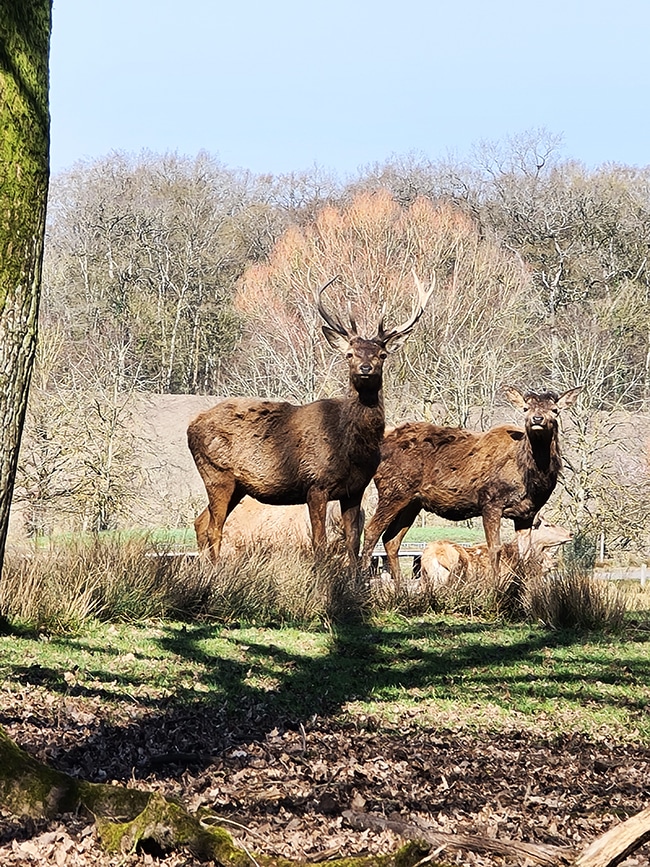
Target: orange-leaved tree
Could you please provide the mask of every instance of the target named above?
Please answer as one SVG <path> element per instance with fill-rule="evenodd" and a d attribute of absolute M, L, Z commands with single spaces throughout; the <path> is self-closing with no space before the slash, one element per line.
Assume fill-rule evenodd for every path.
<path fill-rule="evenodd" d="M 331 366 L 336 363 L 321 336 L 316 306 L 317 289 L 337 273 L 341 278 L 326 291 L 325 304 L 345 316 L 348 303 L 361 333 L 372 335 L 385 308 L 388 323 L 407 317 L 415 294 L 413 270 L 424 284 L 436 279 L 436 290 L 416 334 L 387 373 L 387 401 L 392 418 L 426 414 L 430 401 L 442 404 L 444 417 L 457 423 L 466 422 L 471 402 L 493 400 L 502 376 L 512 377 L 530 359 L 530 344 L 524 354 L 521 346 L 532 326 L 534 307 L 529 278 L 519 259 L 482 236 L 474 221 L 456 206 L 419 197 L 409 207 L 401 207 L 386 191 L 359 194 L 343 207 L 325 206 L 310 225 L 290 228 L 276 244 L 267 262 L 247 268 L 234 301 L 244 320 L 244 338 L 238 351 L 231 388 L 243 393 L 268 395 L 303 402 L 342 388 L 342 380 Z"/>

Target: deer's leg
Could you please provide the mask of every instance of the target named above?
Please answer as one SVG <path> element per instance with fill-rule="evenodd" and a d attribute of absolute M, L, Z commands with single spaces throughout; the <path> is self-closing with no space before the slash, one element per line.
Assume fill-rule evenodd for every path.
<path fill-rule="evenodd" d="M 194 525 L 197 542 L 197 546 L 199 551 L 205 550 L 208 546 L 209 542 L 207 531 L 210 519 L 210 514 L 209 507 L 206 507 L 194 521 Z"/>
<path fill-rule="evenodd" d="M 340 500 L 341 516 L 344 534 L 349 561 L 351 567 L 356 567 L 358 562 L 361 530 L 359 518 L 360 514 L 361 496 L 350 499 L 344 498 Z"/>
<path fill-rule="evenodd" d="M 307 492 L 307 503 L 312 530 L 312 543 L 314 552 L 324 551 L 326 543 L 326 517 L 327 511 L 328 493 L 322 489 L 312 488 Z"/>
<path fill-rule="evenodd" d="M 209 520 L 206 530 L 208 552 L 212 562 L 216 563 L 219 557 L 224 523 L 229 513 L 233 510 L 243 497 L 243 492 L 237 489 L 235 478 L 231 474 L 220 473 L 217 478 L 213 478 L 206 485 L 209 502 Z"/>
<path fill-rule="evenodd" d="M 483 511 L 482 518 L 490 562 L 495 579 L 499 579 L 501 545 L 500 529 L 501 519 L 501 509 L 497 507 L 486 507 Z"/>
<path fill-rule="evenodd" d="M 398 513 L 389 525 L 383 535 L 383 540 L 390 572 L 396 586 L 399 587 L 401 580 L 401 571 L 399 561 L 399 551 L 404 537 L 410 528 L 421 509 L 421 505 L 418 500 L 410 503 Z"/>
<path fill-rule="evenodd" d="M 362 554 L 361 565 L 362 570 L 365 571 L 369 569 L 373 551 L 380 537 L 402 509 L 408 505 L 408 502 L 400 501 L 395 503 L 386 499 L 382 500 L 380 496 L 376 511 L 364 530 L 364 542 Z"/>

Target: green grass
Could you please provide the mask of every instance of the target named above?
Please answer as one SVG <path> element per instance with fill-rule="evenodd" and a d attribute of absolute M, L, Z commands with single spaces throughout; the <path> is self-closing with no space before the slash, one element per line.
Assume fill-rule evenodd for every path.
<path fill-rule="evenodd" d="M 485 542 L 485 537 L 482 529 L 477 527 L 466 526 L 459 524 L 448 526 L 420 527 L 414 526 L 410 528 L 405 537 L 405 542 L 427 542 L 441 539 L 472 544 L 479 544 Z"/>
<path fill-rule="evenodd" d="M 622 634 L 555 632 L 531 626 L 509 626 L 480 620 L 430 615 L 411 619 L 386 615 L 369 624 L 341 627 L 331 631 L 255 628 L 239 629 L 164 623 L 142 625 L 94 624 L 75 636 L 45 639 L 16 632 L 0 636 L 0 679 L 3 691 L 35 686 L 59 697 L 71 694 L 100 698 L 107 706 L 133 703 L 170 708 L 201 704 L 237 716 L 248 713 L 265 720 L 307 720 L 317 714 L 354 722 L 359 725 L 398 726 L 405 720 L 425 726 L 481 730 L 525 729 L 551 735 L 565 730 L 650 743 L 650 630 L 630 624 Z"/>
<path fill-rule="evenodd" d="M 472 544 L 483 543 L 485 539 L 482 528 L 457 524 L 447 526 L 421 527 L 414 526 L 410 528 L 405 537 L 405 542 L 426 542 L 439 539 L 446 539 L 457 542 L 464 542 Z M 185 528 L 160 528 L 150 532 L 150 537 L 155 543 L 166 544 L 179 550 L 196 550 L 196 539 L 193 526 Z"/>
<path fill-rule="evenodd" d="M 113 531 L 103 531 L 99 533 L 62 533 L 38 537 L 30 542 L 36 550 L 43 551 L 62 546 L 83 543 L 92 544 L 98 539 L 110 541 L 119 540 L 126 542 L 139 539 L 147 539 L 154 545 L 176 551 L 196 551 L 196 535 L 193 527 L 173 528 L 153 528 Z M 478 544 L 484 542 L 484 534 L 481 528 L 457 524 L 449 526 L 412 527 L 405 536 L 405 543 L 411 542 L 420 543 L 440 539 L 471 544 Z"/>
<path fill-rule="evenodd" d="M 96 532 L 75 532 L 55 533 L 51 535 L 38 536 L 31 540 L 30 545 L 38 551 L 43 551 L 68 545 L 93 544 L 98 540 L 126 542 L 145 539 L 155 545 L 165 548 L 184 551 L 196 550 L 196 539 L 194 527 L 174 528 L 161 528 L 140 528 L 125 530 L 111 530 Z"/>

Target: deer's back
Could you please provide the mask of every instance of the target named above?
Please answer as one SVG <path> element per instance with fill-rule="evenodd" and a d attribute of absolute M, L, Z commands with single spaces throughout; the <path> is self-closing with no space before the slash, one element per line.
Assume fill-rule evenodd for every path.
<path fill-rule="evenodd" d="M 188 429 L 188 443 L 197 463 L 232 473 L 242 489 L 261 501 L 281 504 L 304 503 L 308 488 L 318 486 L 328 490 L 333 500 L 367 486 L 379 462 L 379 446 L 383 432 L 383 415 L 376 420 L 370 416 L 367 425 L 360 424 L 348 398 L 333 398 L 298 406 L 286 402 L 232 397 L 221 402 L 192 421 Z M 350 414 L 358 424 L 350 423 Z M 356 434 L 356 441 L 348 442 Z"/>
<path fill-rule="evenodd" d="M 422 554 L 421 565 L 424 576 L 435 584 L 445 583 L 452 573 L 458 578 L 471 578 L 490 574 L 491 566 L 488 546 L 484 543 L 471 546 L 465 546 L 445 540 L 437 540 L 427 544 Z M 516 541 L 508 541 L 501 548 L 501 568 L 507 570 L 514 565 L 519 557 L 519 553 Z"/>
<path fill-rule="evenodd" d="M 464 553 L 460 547 L 444 540 L 436 540 L 426 544 L 421 557 L 421 571 L 424 578 L 435 585 L 446 583 L 451 573 L 457 574 L 464 573 L 465 562 L 463 558 Z"/>

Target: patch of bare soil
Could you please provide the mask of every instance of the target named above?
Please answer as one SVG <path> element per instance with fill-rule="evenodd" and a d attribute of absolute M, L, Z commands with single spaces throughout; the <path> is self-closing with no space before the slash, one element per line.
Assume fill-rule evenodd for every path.
<path fill-rule="evenodd" d="M 404 841 L 392 829 L 364 821 L 369 814 L 434 831 L 565 847 L 577 852 L 609 828 L 647 807 L 650 800 L 650 749 L 570 734 L 555 740 L 516 731 L 488 734 L 421 729 L 408 722 L 389 731 L 366 719 L 361 725 L 317 718 L 303 724 L 265 720 L 253 704 L 229 720 L 221 709 L 197 705 L 147 708 L 137 704 L 110 713 L 96 697 L 73 696 L 55 697 L 38 686 L 3 694 L 0 722 L 21 747 L 61 770 L 87 779 L 159 791 L 180 800 L 192 811 L 206 807 L 248 850 L 320 862 L 336 856 L 392 851 Z M 189 855 L 139 852 L 110 857 L 101 851 L 90 819 L 70 814 L 50 823 L 19 819 L 0 813 L 0 865 L 45 864 L 72 867 L 160 864 L 173 867 L 198 863 Z M 447 849 L 438 854 L 448 862 L 486 866 L 527 862 L 511 855 Z M 650 845 L 646 844 L 624 862 L 629 867 L 650 866 Z"/>

